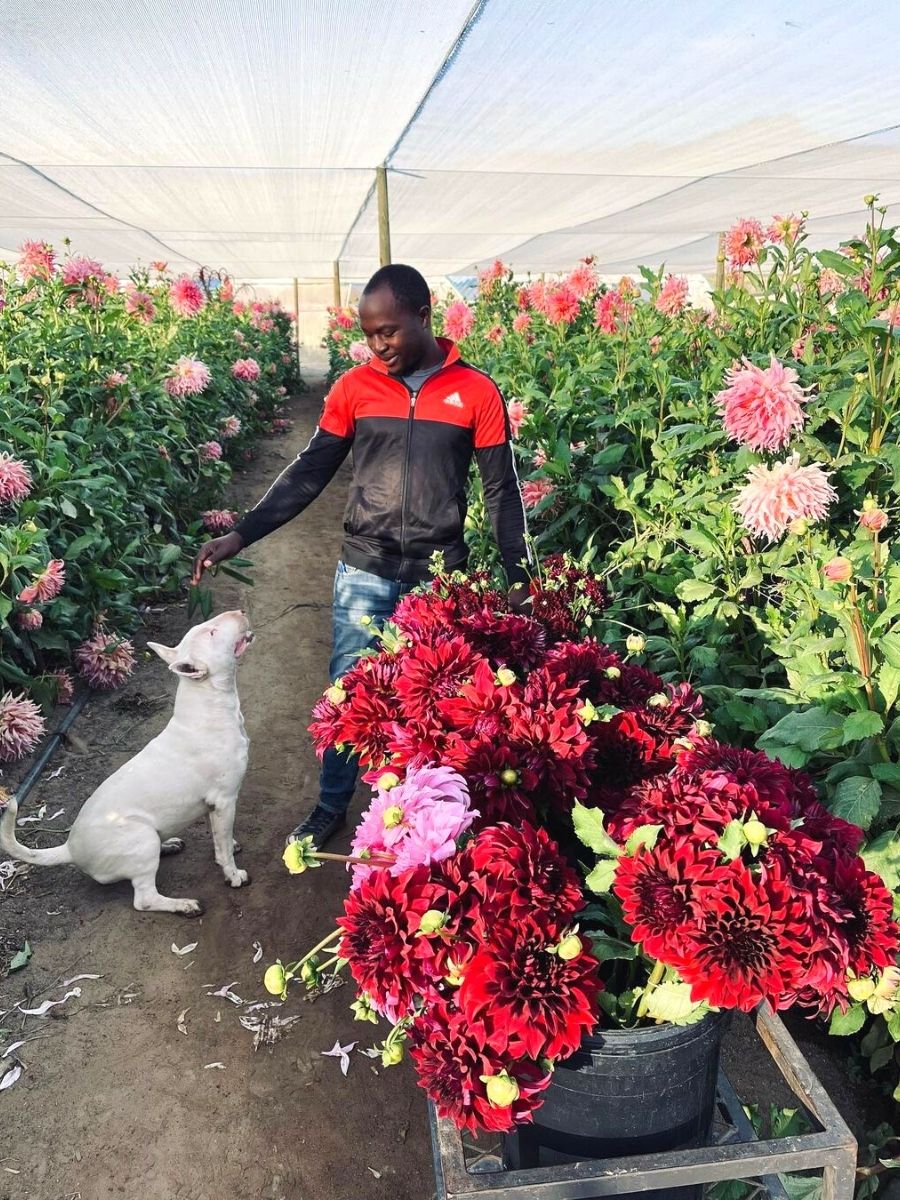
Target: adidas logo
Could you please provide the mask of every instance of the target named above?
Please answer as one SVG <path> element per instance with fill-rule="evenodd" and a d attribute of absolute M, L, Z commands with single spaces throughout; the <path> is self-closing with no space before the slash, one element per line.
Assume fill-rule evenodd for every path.
<path fill-rule="evenodd" d="M 455 392 L 443 398 L 443 403 L 450 406 L 461 409 L 465 407 L 459 393 Z"/>

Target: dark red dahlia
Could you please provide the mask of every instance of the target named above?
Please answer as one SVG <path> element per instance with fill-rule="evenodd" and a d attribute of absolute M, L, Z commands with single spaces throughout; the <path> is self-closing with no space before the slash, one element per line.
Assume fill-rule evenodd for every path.
<path fill-rule="evenodd" d="M 641 728 L 633 713 L 623 711 L 607 722 L 594 722 L 589 727 L 591 765 L 591 801 L 594 806 L 617 804 L 635 786 L 666 767 L 668 763 L 661 759 L 659 744 L 652 734 Z"/>
<path fill-rule="evenodd" d="M 491 825 L 501 821 L 535 821 L 533 798 L 539 788 L 542 762 L 535 756 L 505 743 L 482 738 L 472 740 L 457 736 L 451 741 L 446 760 L 463 774 L 468 783 L 473 804 L 481 815 L 479 825 Z"/>
<path fill-rule="evenodd" d="M 312 718 L 308 728 L 313 738 L 317 755 L 321 758 L 325 751 L 337 744 L 340 740 L 339 733 L 343 717 L 342 707 L 334 703 L 323 695 L 316 703 L 312 711 Z"/>
<path fill-rule="evenodd" d="M 412 592 L 401 599 L 392 617 L 393 623 L 404 633 L 408 634 L 414 643 L 427 642 L 453 633 L 457 609 L 453 603 L 431 591 L 426 593 Z"/>
<path fill-rule="evenodd" d="M 743 799 L 741 795 L 736 796 L 727 790 L 710 785 L 708 775 L 696 780 L 676 773 L 656 776 L 634 790 L 616 813 L 610 814 L 609 827 L 613 837 L 624 843 L 635 829 L 645 824 L 662 824 L 668 837 L 689 837 L 699 843 L 710 841 L 715 843 L 730 821 L 743 816 Z"/>
<path fill-rule="evenodd" d="M 693 748 L 679 756 L 678 771 L 685 774 L 698 774 L 703 772 L 722 773 L 735 783 L 753 785 L 762 803 L 775 808 L 786 806 L 793 816 L 799 816 L 809 804 L 817 806 L 815 790 L 808 775 L 790 768 L 760 752 L 729 746 L 711 739 L 692 739 Z"/>
<path fill-rule="evenodd" d="M 435 1104 L 439 1116 L 451 1119 L 459 1129 L 505 1131 L 532 1119 L 533 1111 L 541 1105 L 540 1095 L 549 1084 L 551 1075 L 534 1062 L 508 1059 L 487 1046 L 482 1025 L 472 1023 L 451 1003 L 443 1001 L 430 1005 L 428 1011 L 414 1023 L 410 1036 L 410 1056 L 416 1068 L 420 1084 Z M 497 1106 L 489 1100 L 484 1079 L 506 1072 L 517 1083 L 518 1095 L 511 1105 Z"/>
<path fill-rule="evenodd" d="M 484 1023 L 488 1045 L 504 1055 L 535 1060 L 544 1057 L 553 1060 L 573 1054 L 584 1036 L 594 1028 L 598 1019 L 597 1000 L 602 987 L 598 974 L 599 964 L 589 951 L 590 943 L 582 939 L 582 953 L 567 961 L 549 950 L 543 937 L 499 930 L 493 930 L 490 943 L 483 946 L 468 965 L 458 996 L 459 1007 L 470 1021 Z"/>
<path fill-rule="evenodd" d="M 476 665 L 472 680 L 461 687 L 458 696 L 437 702 L 436 706 L 440 717 L 448 728 L 472 736 L 495 738 L 505 736 L 509 725 L 509 713 L 514 700 L 514 689 L 498 684 L 493 670 L 487 662 L 482 661 Z"/>
<path fill-rule="evenodd" d="M 394 722 L 402 717 L 396 693 L 396 681 L 402 664 L 397 656 L 379 655 L 361 659 L 343 678 L 342 684 L 348 698 L 339 706 L 342 718 L 336 730 L 338 741 L 349 745 L 359 755 L 362 765 L 378 767 L 387 760 Z"/>
<path fill-rule="evenodd" d="M 430 644 L 418 642 L 403 656 L 402 670 L 397 673 L 395 688 L 404 719 L 427 720 L 435 714 L 435 702 L 456 695 L 463 684 L 471 679 L 477 664 L 483 660 L 462 635 L 458 635 Z"/>
<path fill-rule="evenodd" d="M 441 726 L 428 721 L 406 720 L 393 722 L 388 739 L 387 750 L 390 756 L 390 765 L 395 768 L 409 768 L 447 761 L 447 746 L 448 736 Z"/>
<path fill-rule="evenodd" d="M 387 870 L 372 872 L 344 901 L 344 915 L 336 922 L 344 931 L 340 944 L 340 955 L 348 960 L 351 973 L 357 983 L 393 1021 L 406 1014 L 416 997 L 431 995 L 440 976 L 434 962 L 434 948 L 428 939 L 418 935 L 422 914 L 431 909 L 439 909 L 446 900 L 446 890 L 431 880 L 428 867 L 420 867 L 394 877 Z"/>
<path fill-rule="evenodd" d="M 845 951 L 847 966 L 857 975 L 863 975 L 874 969 L 882 969 L 895 963 L 898 946 L 898 928 L 893 916 L 892 896 L 878 875 L 865 869 L 864 861 L 857 857 L 849 859 L 839 857 L 832 864 L 829 881 L 832 891 L 829 906 L 835 920 L 834 933 Z"/>
<path fill-rule="evenodd" d="M 581 696 L 592 701 L 595 705 L 613 703 L 608 697 L 612 695 L 616 680 L 615 672 L 621 672 L 623 664 L 618 655 L 607 646 L 591 639 L 580 642 L 560 642 L 547 653 L 544 665 L 547 671 L 560 679 L 565 686 L 575 688 Z M 614 674 L 612 679 L 607 673 L 611 668 Z"/>
<path fill-rule="evenodd" d="M 801 904 L 789 886 L 774 872 L 755 875 L 737 858 L 708 885 L 698 882 L 693 895 L 696 924 L 684 937 L 675 962 L 695 1001 L 705 1000 L 712 1006 L 750 1011 L 760 1000 L 767 999 L 775 1010 L 789 1006 L 803 982 L 808 954 L 808 929 Z"/>
<path fill-rule="evenodd" d="M 673 739 L 685 736 L 702 715 L 703 701 L 686 682 L 676 686 L 668 685 L 662 690 L 649 698 L 636 712 L 636 716 L 643 728 L 663 739 Z"/>
<path fill-rule="evenodd" d="M 665 685 L 660 677 L 645 667 L 626 663 L 621 667 L 619 676 L 609 680 L 609 684 L 602 694 L 604 703 L 612 704 L 624 710 L 642 708 L 650 697 L 663 691 Z"/>
<path fill-rule="evenodd" d="M 704 849 L 695 841 L 662 842 L 651 850 L 641 849 L 632 857 L 625 855 L 619 858 L 613 890 L 621 903 L 626 921 L 633 927 L 632 939 L 641 944 L 646 955 L 670 963 L 676 960 L 685 935 L 696 924 L 691 899 L 698 882 L 712 883 L 722 869 L 720 856 L 715 850 Z"/>
<path fill-rule="evenodd" d="M 461 619 L 460 628 L 478 653 L 487 658 L 495 668 L 506 667 L 519 672 L 527 672 L 538 666 L 544 658 L 547 638 L 546 631 L 540 623 L 531 617 L 512 613 L 497 613 L 485 608 Z"/>
<path fill-rule="evenodd" d="M 515 826 L 504 823 L 481 830 L 465 849 L 466 859 L 459 869 L 468 870 L 482 899 L 480 933 L 486 936 L 503 924 L 513 929 L 529 929 L 552 938 L 569 925 L 585 902 L 578 878 L 545 830 L 525 823 Z"/>
<path fill-rule="evenodd" d="M 580 569 L 561 555 L 551 555 L 542 563 L 542 578 L 531 581 L 532 613 L 546 626 L 552 639 L 557 641 L 577 638 L 582 626 L 589 627 L 608 605 L 608 595 L 605 585 L 600 577 Z"/>

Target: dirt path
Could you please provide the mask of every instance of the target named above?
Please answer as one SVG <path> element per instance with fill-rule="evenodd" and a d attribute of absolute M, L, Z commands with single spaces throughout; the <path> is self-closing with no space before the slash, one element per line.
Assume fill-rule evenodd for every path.
<path fill-rule="evenodd" d="M 161 865 L 161 890 L 203 899 L 207 914 L 197 921 L 135 912 L 125 884 L 102 888 L 69 868 L 33 869 L 0 895 L 0 935 L 31 938 L 35 953 L 28 967 L 0 982 L 0 1012 L 28 996 L 57 999 L 67 991 L 61 982 L 81 973 L 101 976 L 76 983 L 83 992 L 45 1018 L 0 1017 L 0 1049 L 24 1036 L 41 1035 L 20 1052 L 27 1069 L 15 1085 L 0 1094 L 0 1200 L 377 1200 L 427 1200 L 433 1189 L 423 1098 L 408 1067 L 385 1071 L 355 1053 L 346 1080 L 336 1059 L 320 1055 L 336 1041 L 371 1044 L 376 1027 L 352 1022 L 347 987 L 309 1002 L 294 992 L 283 1012 L 300 1018 L 273 1047 L 254 1050 L 252 1034 L 238 1023 L 248 1004 L 265 998 L 261 972 L 277 956 L 292 958 L 327 932 L 347 886 L 338 868 L 291 879 L 280 862 L 284 835 L 306 812 L 316 791 L 316 762 L 304 726 L 324 683 L 330 643 L 331 588 L 346 488 L 339 478 L 306 515 L 252 549 L 256 587 L 245 589 L 222 575 L 215 581 L 216 611 L 241 603 L 250 614 L 258 639 L 241 667 L 239 685 L 252 751 L 235 828 L 253 884 L 237 892 L 226 887 L 213 861 L 208 828 L 191 828 L 186 852 Z M 93 702 L 75 725 L 90 754 L 59 753 L 22 812 L 66 810 L 45 828 L 66 827 L 92 788 L 160 729 L 168 718 L 175 681 L 155 658 L 142 664 L 125 690 Z M 250 470 L 232 486 L 231 505 L 249 504 L 309 437 L 322 397 L 321 385 L 294 404 L 296 427 L 286 439 L 268 441 Z M 187 624 L 185 607 L 158 613 L 134 641 L 177 641 Z M 244 1006 L 206 994 L 230 983 Z M 171 951 L 196 940 L 197 950 L 180 957 Z M 256 941 L 265 950 L 260 964 L 252 963 Z M 40 834 L 37 845 L 59 840 Z"/>

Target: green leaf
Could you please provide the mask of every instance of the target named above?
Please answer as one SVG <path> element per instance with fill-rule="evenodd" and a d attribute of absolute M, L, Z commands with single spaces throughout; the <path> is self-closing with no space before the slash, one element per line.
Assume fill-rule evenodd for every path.
<path fill-rule="evenodd" d="M 604 814 L 600 809 L 583 806 L 580 802 L 576 802 L 572 815 L 573 825 L 576 835 L 582 843 L 602 857 L 617 859 L 621 852 L 621 848 L 604 829 Z"/>
<path fill-rule="evenodd" d="M 9 964 L 9 973 L 17 971 L 25 967 L 32 956 L 33 952 L 30 943 L 26 940 L 22 949 L 15 954 Z"/>
<path fill-rule="evenodd" d="M 175 544 L 169 543 L 162 548 L 159 558 L 159 564 L 161 568 L 166 568 L 175 562 L 181 557 L 183 552 L 181 547 Z"/>
<path fill-rule="evenodd" d="M 833 1012 L 829 1026 L 829 1034 L 836 1036 L 848 1036 L 860 1031 L 866 1019 L 866 1009 L 860 1004 L 853 1004 L 844 1014 L 837 1007 Z"/>
<path fill-rule="evenodd" d="M 731 820 L 718 839 L 718 848 L 728 861 L 732 861 L 740 855 L 746 842 L 743 830 L 743 823 L 739 820 Z"/>
<path fill-rule="evenodd" d="M 886 710 L 890 710 L 895 703 L 900 689 L 900 668 L 885 662 L 881 667 L 877 675 L 878 686 L 884 700 Z"/>
<path fill-rule="evenodd" d="M 893 891 L 900 887 L 900 839 L 894 831 L 890 830 L 882 834 L 866 845 L 861 854 L 867 869 L 879 875 L 889 890 Z"/>
<path fill-rule="evenodd" d="M 75 507 L 67 498 L 63 497 L 59 502 L 59 506 L 62 512 L 67 516 L 71 518 L 76 519 L 78 515 L 77 509 Z"/>
<path fill-rule="evenodd" d="M 879 713 L 868 710 L 862 710 L 851 714 L 845 719 L 844 723 L 842 743 L 845 744 L 875 736 L 883 732 L 884 728 L 884 721 Z"/>
<path fill-rule="evenodd" d="M 618 863 L 609 859 L 604 859 L 597 863 L 584 881 L 588 889 L 598 894 L 605 894 L 609 891 L 614 881 Z"/>
<path fill-rule="evenodd" d="M 93 531 L 82 534 L 70 543 L 65 552 L 65 560 L 74 560 L 86 549 L 101 540 L 101 536 L 96 532 Z"/>
<path fill-rule="evenodd" d="M 665 980 L 651 990 L 647 999 L 646 1014 L 659 1023 L 667 1022 L 678 1026 L 692 1025 L 702 1019 L 709 1012 L 709 1006 L 704 1002 L 694 1002 L 691 998 L 689 985 L 681 981 Z"/>
<path fill-rule="evenodd" d="M 869 768 L 869 772 L 873 777 L 881 782 L 888 783 L 900 787 L 900 764 L 892 763 L 874 763 Z"/>
<path fill-rule="evenodd" d="M 812 752 L 822 748 L 833 748 L 841 742 L 837 732 L 843 730 L 844 720 L 839 714 L 831 712 L 819 705 L 798 713 L 789 713 L 759 738 L 760 746 L 775 746 L 779 745 L 796 746 L 805 751 Z"/>
<path fill-rule="evenodd" d="M 833 814 L 861 827 L 867 829 L 877 814 L 881 803 L 881 786 L 878 781 L 866 776 L 853 776 L 841 781 L 837 786 L 829 807 Z"/>
<path fill-rule="evenodd" d="M 632 856 L 640 846 L 649 849 L 653 848 L 663 828 L 663 824 L 647 824 L 636 828 L 627 840 L 625 846 L 625 853 Z"/>
<path fill-rule="evenodd" d="M 714 584 L 693 579 L 686 579 L 677 585 L 675 591 L 678 598 L 686 602 L 695 601 L 701 601 L 707 599 L 716 593 L 717 589 Z"/>
<path fill-rule="evenodd" d="M 591 943 L 591 953 L 601 962 L 620 959 L 634 959 L 637 955 L 637 948 L 634 944 L 623 941 L 605 934 L 592 932 L 587 935 Z"/>
<path fill-rule="evenodd" d="M 878 650 L 886 662 L 891 666 L 900 669 L 900 634 L 896 633 L 887 633 L 882 635 L 878 640 Z"/>

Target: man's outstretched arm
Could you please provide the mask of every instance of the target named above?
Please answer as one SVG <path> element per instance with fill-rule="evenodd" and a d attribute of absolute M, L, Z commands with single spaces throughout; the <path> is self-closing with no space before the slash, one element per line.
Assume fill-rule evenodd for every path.
<path fill-rule="evenodd" d="M 492 387 L 492 393 L 481 407 L 475 429 L 476 460 L 482 480 L 486 505 L 508 582 L 515 599 L 521 601 L 526 595 L 532 558 L 527 539 L 527 525 L 518 477 L 516 472 L 510 427 L 504 401 L 498 390 Z"/>

